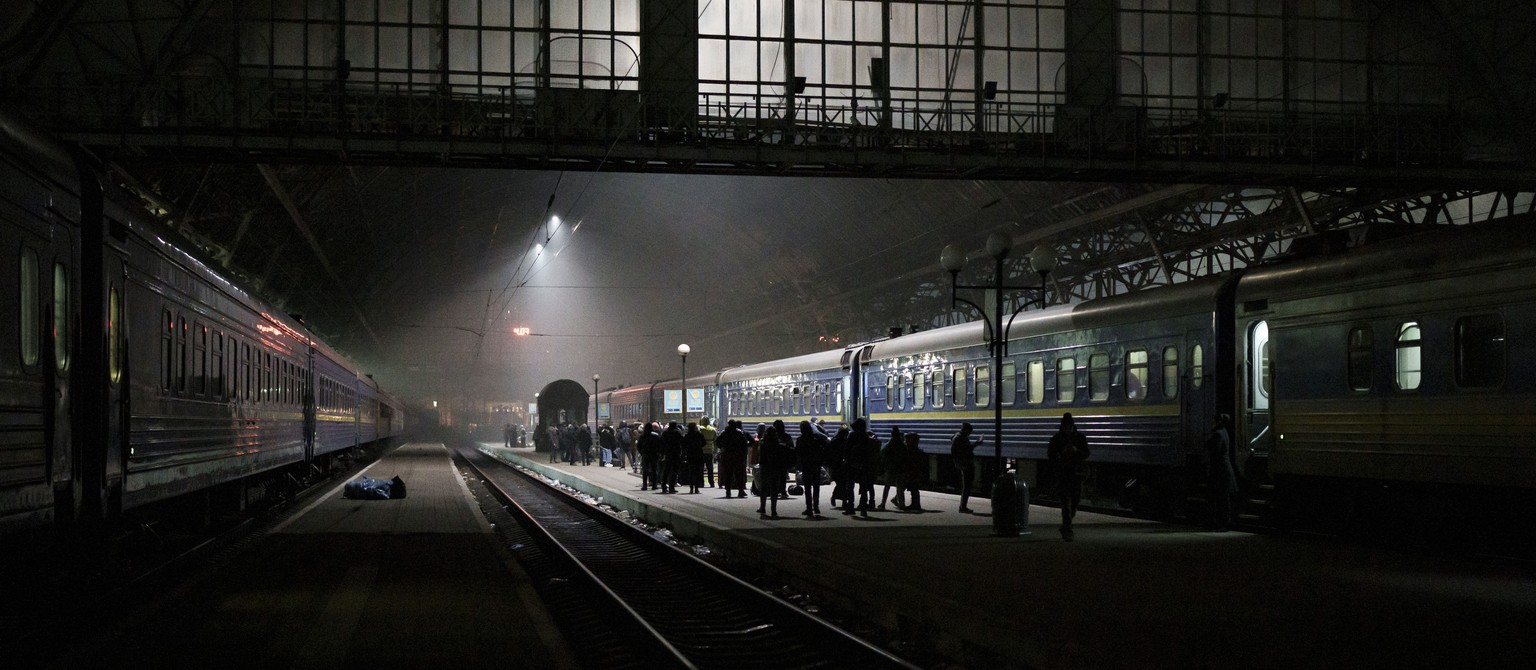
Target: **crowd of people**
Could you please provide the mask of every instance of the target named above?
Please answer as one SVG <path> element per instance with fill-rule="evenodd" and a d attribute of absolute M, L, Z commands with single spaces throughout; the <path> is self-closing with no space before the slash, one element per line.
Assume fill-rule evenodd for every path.
<path fill-rule="evenodd" d="M 868 516 L 871 510 L 887 510 L 895 488 L 894 505 L 899 511 L 922 512 L 921 491 L 929 476 L 928 456 L 920 447 L 921 435 L 894 427 L 884 442 L 869 430 L 867 419 L 860 418 L 830 434 L 817 417 L 799 422 L 797 435 L 792 436 L 783 420 L 759 424 L 749 433 L 740 420 L 729 420 L 722 430 L 705 417 L 696 422 L 624 422 L 601 425 L 594 434 L 587 424 L 566 423 L 534 431 L 534 446 L 550 453 L 550 462 L 629 468 L 641 477 L 641 489 L 673 494 L 683 487 L 695 495 L 703 488 L 724 488 L 727 498 L 758 498 L 758 514 L 765 519 L 778 519 L 778 502 L 803 496 L 805 517 L 820 517 L 823 489 L 830 487 L 827 505 L 842 514 Z M 1071 413 L 1066 413 L 1050 441 L 1047 458 L 1053 468 L 1061 511 L 1061 536 L 1069 542 L 1074 538 L 1073 522 L 1081 497 L 1089 451 L 1086 435 L 1077 430 Z M 1228 432 L 1231 419 L 1221 414 L 1206 446 L 1212 453 L 1213 526 L 1224 530 L 1232 517 L 1230 497 L 1234 489 Z M 957 471 L 961 513 L 972 513 L 968 505 L 976 469 L 974 451 L 985 439 L 974 437 L 971 423 L 965 423 L 950 440 L 950 462 Z M 508 446 L 525 440 L 509 426 L 506 437 Z"/>

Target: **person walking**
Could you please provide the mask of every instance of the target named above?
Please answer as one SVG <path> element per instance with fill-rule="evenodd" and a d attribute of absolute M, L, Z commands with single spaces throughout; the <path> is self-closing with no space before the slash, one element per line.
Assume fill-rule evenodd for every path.
<path fill-rule="evenodd" d="M 975 478 L 974 450 L 984 442 L 984 437 L 978 436 L 973 442 L 970 438 L 974 427 L 968 422 L 963 422 L 960 431 L 952 437 L 950 452 L 952 462 L 957 472 L 960 497 L 959 513 L 972 513 L 968 505 L 972 483 Z"/>
<path fill-rule="evenodd" d="M 880 456 L 881 468 L 884 481 L 880 503 L 878 509 L 882 511 L 886 510 L 891 490 L 894 486 L 897 491 L 895 503 L 898 509 L 904 508 L 904 498 L 901 479 L 903 475 L 902 461 L 905 445 L 902 430 L 898 427 L 892 427 L 891 437 L 882 450 Z"/>
<path fill-rule="evenodd" d="M 1221 413 L 1216 416 L 1210 433 L 1205 442 L 1208 463 L 1207 482 L 1211 517 L 1209 521 L 1209 528 L 1214 531 L 1227 531 L 1232 523 L 1235 498 L 1239 490 L 1232 450 L 1230 414 Z"/>
<path fill-rule="evenodd" d="M 716 483 L 715 469 L 715 463 L 717 452 L 718 429 L 712 425 L 709 417 L 704 417 L 700 420 L 699 430 L 703 437 L 704 441 L 701 464 L 703 473 L 709 487 L 715 487 Z"/>
<path fill-rule="evenodd" d="M 800 474 L 799 482 L 802 486 L 806 504 L 806 508 L 802 515 L 812 519 L 820 516 L 819 501 L 819 494 L 821 486 L 821 475 L 825 461 L 828 444 L 826 436 L 816 430 L 810 421 L 801 421 L 800 426 L 800 435 L 796 442 L 795 452 L 797 457 Z"/>
<path fill-rule="evenodd" d="M 683 440 L 684 461 L 686 471 L 682 473 L 691 494 L 698 494 L 702 480 L 705 438 L 698 424 L 690 422 Z"/>
<path fill-rule="evenodd" d="M 660 465 L 659 461 L 662 451 L 660 436 L 656 433 L 654 424 L 648 423 L 644 427 L 644 431 L 637 442 L 641 460 L 642 490 L 654 490 L 660 488 Z"/>
<path fill-rule="evenodd" d="M 869 517 L 869 511 L 875 508 L 875 491 L 881 472 L 880 456 L 882 446 L 875 434 L 869 431 L 861 444 L 857 445 L 858 454 L 855 460 L 859 490 L 858 512 L 864 517 Z"/>
<path fill-rule="evenodd" d="M 1058 430 L 1049 441 L 1047 456 L 1056 474 L 1057 492 L 1061 502 L 1062 523 L 1060 532 L 1064 540 L 1070 542 L 1074 538 L 1072 522 L 1080 502 L 1084 465 L 1089 456 L 1089 446 L 1085 435 L 1077 430 L 1071 413 L 1064 413 Z"/>
<path fill-rule="evenodd" d="M 683 454 L 683 433 L 676 421 L 672 421 L 662 434 L 661 439 L 662 450 L 661 465 L 661 484 L 663 493 L 675 493 Z"/>
<path fill-rule="evenodd" d="M 763 480 L 757 483 L 760 501 L 759 513 L 762 519 L 777 518 L 776 506 L 780 492 L 784 489 L 787 471 L 792 464 L 795 456 L 792 443 L 786 431 L 782 420 L 775 420 L 772 427 L 764 435 L 760 449 L 760 457 L 759 470 Z"/>

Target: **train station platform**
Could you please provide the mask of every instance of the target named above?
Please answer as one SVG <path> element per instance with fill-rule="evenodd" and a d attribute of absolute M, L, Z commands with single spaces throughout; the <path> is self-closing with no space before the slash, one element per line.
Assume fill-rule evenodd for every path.
<path fill-rule="evenodd" d="M 393 450 L 364 470 L 372 478 L 402 477 L 409 489 L 406 499 L 356 500 L 343 498 L 341 484 L 272 528 L 263 538 L 154 601 L 143 603 L 100 641 L 52 652 L 59 667 L 172 667 L 413 668 L 452 662 L 463 667 L 576 668 L 577 664 L 526 575 L 499 542 L 441 443 L 408 443 Z"/>
<path fill-rule="evenodd" d="M 550 463 L 546 453 L 482 444 L 498 458 L 530 468 L 780 580 L 839 610 L 855 613 L 913 643 L 932 648 L 968 667 L 1087 668 L 1530 668 L 1536 657 L 1536 565 L 1492 558 L 1432 556 L 1311 536 L 1216 532 L 1087 512 L 1078 514 L 1075 542 L 1064 542 L 1058 533 L 1059 510 L 1035 505 L 1030 512 L 1032 535 L 1015 539 L 992 536 L 989 501 L 972 499 L 972 514 L 958 513 L 958 495 L 924 491 L 925 514 L 874 511 L 869 517 L 845 516 L 824 506 L 822 519 L 805 519 L 803 499 L 780 500 L 779 520 L 759 519 L 757 498 L 725 499 L 723 489 L 705 487 L 698 495 L 640 491 L 640 477 L 627 469 Z"/>

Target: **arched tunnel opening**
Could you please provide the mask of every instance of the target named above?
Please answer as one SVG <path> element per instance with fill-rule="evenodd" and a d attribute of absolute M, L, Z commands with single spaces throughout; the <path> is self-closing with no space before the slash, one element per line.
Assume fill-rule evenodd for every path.
<path fill-rule="evenodd" d="M 537 400 L 537 420 L 535 436 L 536 451 L 548 451 L 551 447 L 546 437 L 546 429 L 551 426 L 559 426 L 569 423 L 580 425 L 586 423 L 590 395 L 582 384 L 568 379 L 560 379 L 546 385 L 539 393 Z"/>

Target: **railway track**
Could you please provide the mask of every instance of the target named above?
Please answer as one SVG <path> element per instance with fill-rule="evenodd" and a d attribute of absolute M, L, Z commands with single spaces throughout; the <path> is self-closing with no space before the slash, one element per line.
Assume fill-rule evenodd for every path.
<path fill-rule="evenodd" d="M 496 499 L 487 512 L 531 576 L 586 667 L 613 668 L 853 668 L 912 668 L 916 667 L 716 568 L 517 469 L 511 468 L 470 447 L 455 450 L 461 461 L 485 482 L 487 492 Z"/>

